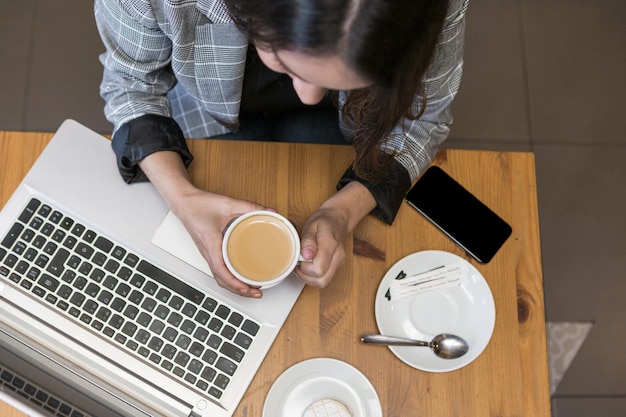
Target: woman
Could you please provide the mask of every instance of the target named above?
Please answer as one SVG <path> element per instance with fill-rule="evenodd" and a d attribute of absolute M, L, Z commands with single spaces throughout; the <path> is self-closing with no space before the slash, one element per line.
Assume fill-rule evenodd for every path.
<path fill-rule="evenodd" d="M 446 138 L 451 120 L 450 107 L 461 77 L 464 19 L 468 0 L 95 0 L 95 16 L 106 51 L 101 57 L 105 70 L 100 92 L 106 102 L 105 115 L 114 124 L 113 145 L 122 177 L 128 182 L 150 180 L 190 233 L 221 286 L 244 296 L 259 298 L 263 293 L 236 280 L 225 267 L 221 251 L 222 230 L 232 218 L 263 206 L 195 188 L 185 171 L 192 159 L 183 137 L 223 137 L 270 140 L 295 138 L 324 143 L 352 143 L 355 149 L 355 162 L 338 182 L 338 191 L 310 216 L 301 231 L 303 257 L 311 262 L 304 263 L 295 271 L 306 284 L 326 287 L 346 257 L 343 241 L 368 212 L 390 224 L 412 182 L 430 162 L 439 144 Z"/>

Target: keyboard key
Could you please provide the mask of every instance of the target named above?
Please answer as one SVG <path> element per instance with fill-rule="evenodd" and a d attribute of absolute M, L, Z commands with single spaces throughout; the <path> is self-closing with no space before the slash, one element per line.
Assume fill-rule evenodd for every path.
<path fill-rule="evenodd" d="M 194 331 L 193 337 L 201 342 L 204 342 L 207 338 L 209 336 L 209 332 L 205 329 L 201 327 L 198 327 L 195 332 Z"/>
<path fill-rule="evenodd" d="M 244 355 L 244 351 L 233 345 L 225 341 L 220 349 L 220 352 L 229 358 L 232 359 L 237 362 L 241 362 L 241 359 L 242 361 Z"/>
<path fill-rule="evenodd" d="M 92 247 L 88 246 L 85 243 L 81 242 L 76 246 L 75 251 L 76 253 L 85 258 L 88 259 L 92 256 L 95 251 Z"/>
<path fill-rule="evenodd" d="M 222 340 L 219 336 L 215 335 L 211 335 L 207 341 L 206 343 L 207 345 L 208 346 L 214 349 L 217 349 L 222 342 Z"/>
<path fill-rule="evenodd" d="M 65 217 L 61 220 L 60 225 L 60 226 L 66 230 L 70 230 L 74 222 L 74 220 L 68 217 Z"/>
<path fill-rule="evenodd" d="M 44 222 L 42 218 L 37 216 L 32 219 L 29 224 L 30 227 L 36 230 L 39 230 L 43 224 Z"/>
<path fill-rule="evenodd" d="M 77 242 L 77 240 L 75 237 L 71 236 L 67 236 L 67 237 L 63 243 L 63 245 L 69 249 L 73 249 Z M 62 230 L 61 233 L 63 233 Z"/>
<path fill-rule="evenodd" d="M 117 314 L 113 314 L 110 319 L 109 322 L 110 325 L 116 329 L 120 329 L 125 321 L 123 317 Z"/>
<path fill-rule="evenodd" d="M 143 291 L 150 295 L 154 295 L 157 291 L 158 289 L 158 285 L 151 281 L 148 281 L 143 287 Z"/>
<path fill-rule="evenodd" d="M 256 323 L 255 323 L 250 320 L 246 320 L 242 326 L 242 329 L 249 334 L 255 337 L 257 333 L 260 328 L 260 326 Z"/>
<path fill-rule="evenodd" d="M 59 223 L 63 216 L 61 212 L 54 210 L 56 211 L 53 211 L 49 218 L 49 220 L 55 224 L 59 224 Z"/>
<path fill-rule="evenodd" d="M 206 363 L 210 365 L 214 364 L 217 358 L 217 354 L 215 351 L 211 350 L 206 350 L 202 357 L 202 360 Z"/>
<path fill-rule="evenodd" d="M 45 254 L 51 255 L 54 253 L 57 248 L 57 245 L 53 242 L 48 242 L 45 246 L 43 250 Z"/>
<path fill-rule="evenodd" d="M 86 294 L 93 298 L 95 298 L 98 293 L 100 289 L 100 286 L 94 283 L 89 283 L 84 290 Z"/>
<path fill-rule="evenodd" d="M 141 302 L 144 296 L 143 293 L 137 290 L 133 290 L 129 296 L 128 295 L 128 300 L 132 303 L 139 305 Z"/>
<path fill-rule="evenodd" d="M 124 308 L 126 306 L 126 302 L 122 299 L 118 297 L 116 297 L 112 302 L 110 306 L 110 307 L 116 311 L 121 312 Z"/>
<path fill-rule="evenodd" d="M 57 277 L 61 276 L 65 269 L 64 265 L 70 254 L 70 252 L 65 249 L 61 248 L 56 252 L 46 270 Z"/>
<path fill-rule="evenodd" d="M 190 372 L 197 375 L 202 371 L 203 367 L 203 363 L 196 359 L 192 359 L 187 368 Z"/>
<path fill-rule="evenodd" d="M 138 274 L 134 274 L 132 278 L 131 278 L 129 282 L 134 286 L 138 288 L 141 288 L 144 283 L 146 279 L 142 275 Z"/>
<path fill-rule="evenodd" d="M 88 275 L 91 271 L 93 269 L 93 265 L 90 263 L 85 261 L 84 263 L 83 261 L 78 269 L 78 272 L 84 275 Z"/>
<path fill-rule="evenodd" d="M 164 342 L 161 338 L 154 336 L 153 336 L 150 341 L 148 345 L 149 348 L 157 352 L 159 352 L 163 346 Z"/>
<path fill-rule="evenodd" d="M 57 294 L 58 296 L 66 300 L 71 295 L 73 290 L 67 285 L 64 284 L 58 289 Z"/>
<path fill-rule="evenodd" d="M 114 252 L 111 253 L 113 257 L 119 260 L 122 260 L 124 257 L 126 253 L 126 251 L 125 249 L 118 246 L 112 251 Z"/>
<path fill-rule="evenodd" d="M 123 333 L 130 337 L 134 336 L 134 335 L 137 330 L 137 325 L 131 322 L 126 322 L 122 328 L 122 333 Z"/>
<path fill-rule="evenodd" d="M 53 225 L 50 223 L 45 223 L 41 229 L 41 233 L 46 236 L 48 237 L 51 236 L 51 235 L 55 229 L 54 225 Z"/>
<path fill-rule="evenodd" d="M 219 333 L 223 324 L 224 323 L 220 320 L 216 318 L 212 318 L 209 323 L 207 327 L 217 333 Z"/>
<path fill-rule="evenodd" d="M 99 301 L 104 304 L 107 305 L 110 303 L 113 298 L 113 294 L 108 291 L 104 290 L 100 292 L 100 293 L 98 296 L 98 301 Z"/>
<path fill-rule="evenodd" d="M 211 382 L 217 373 L 218 372 L 214 369 L 208 366 L 206 366 L 202 372 L 201 377 L 206 380 L 206 381 Z"/>
<path fill-rule="evenodd" d="M 190 357 L 187 353 L 183 352 L 179 352 L 176 356 L 174 360 L 174 362 L 182 367 L 185 367 L 189 361 Z"/>
<path fill-rule="evenodd" d="M 210 387 L 208 391 L 209 394 L 217 399 L 218 399 L 222 396 L 222 392 L 216 388 L 214 387 Z"/>
<path fill-rule="evenodd" d="M 122 283 L 121 282 L 115 291 L 115 292 L 122 297 L 126 297 L 130 292 L 131 291 L 131 287 L 128 284 Z"/>
<path fill-rule="evenodd" d="M 177 351 L 177 350 L 174 346 L 170 344 L 166 344 L 163 349 L 161 353 L 164 356 L 169 359 L 173 359 Z"/>
<path fill-rule="evenodd" d="M 152 312 L 156 306 L 157 304 L 155 300 L 151 298 L 145 298 L 141 306 L 143 309 L 149 312 Z"/>
<path fill-rule="evenodd" d="M 197 304 L 201 303 L 204 296 L 201 292 L 183 282 L 157 267 L 143 260 L 138 263 L 137 270 L 140 272 L 150 277 L 166 287 L 175 291 L 179 294 L 187 299 L 187 300 Z"/>
<path fill-rule="evenodd" d="M 100 252 L 96 252 L 92 258 L 92 262 L 96 264 L 98 266 L 102 267 L 105 263 L 107 259 L 106 255 L 104 253 Z"/>
<path fill-rule="evenodd" d="M 165 320 L 169 313 L 170 312 L 168 308 L 162 305 L 159 305 L 155 311 L 155 315 L 159 318 Z"/>
<path fill-rule="evenodd" d="M 131 305 L 127 305 L 126 309 L 125 309 L 123 314 L 127 317 L 132 320 L 134 320 L 137 315 L 139 311 L 139 309 L 135 306 Z"/>
<path fill-rule="evenodd" d="M 128 268 L 123 266 L 118 270 L 117 275 L 120 278 L 126 281 L 129 279 L 132 274 L 132 271 Z"/>
<path fill-rule="evenodd" d="M 91 243 L 93 242 L 97 235 L 93 230 L 87 230 L 84 235 L 83 238 L 86 242 Z"/>
<path fill-rule="evenodd" d="M 46 293 L 44 289 L 38 286 L 35 286 L 32 290 L 33 293 L 38 296 L 43 298 L 45 294 Z"/>
<path fill-rule="evenodd" d="M 22 232 L 24 228 L 24 226 L 16 222 L 11 228 L 8 233 L 4 238 L 1 243 L 1 245 L 8 249 L 10 249 L 16 241 Z"/>
<path fill-rule="evenodd" d="M 116 261 L 112 259 L 108 259 L 106 264 L 104 267 L 104 269 L 108 272 L 112 274 L 115 274 L 120 265 L 119 262 Z"/>
<path fill-rule="evenodd" d="M 104 322 L 108 321 L 109 318 L 111 314 L 111 310 L 105 307 L 101 307 L 96 315 L 96 317 Z"/>
<path fill-rule="evenodd" d="M 178 327 L 182 320 L 182 316 L 179 314 L 173 311 L 167 320 L 168 323 L 175 327 Z"/>
<path fill-rule="evenodd" d="M 225 338 L 231 340 L 236 333 L 236 329 L 229 325 L 225 325 L 220 334 Z"/>
<path fill-rule="evenodd" d="M 125 259 L 124 262 L 131 267 L 135 267 L 138 262 L 139 262 L 139 258 L 136 255 L 132 254 L 128 254 Z"/>
<path fill-rule="evenodd" d="M 189 350 L 189 352 L 193 355 L 197 357 L 200 357 L 202 354 L 204 350 L 204 348 L 201 343 L 195 342 L 193 342 L 190 347 Z"/>
<path fill-rule="evenodd" d="M 218 376 L 215 380 L 214 384 L 218 387 L 222 389 L 225 389 L 229 382 L 230 381 L 229 378 L 223 375 L 218 375 Z"/>
<path fill-rule="evenodd" d="M 168 327 L 163 334 L 163 338 L 170 342 L 172 342 L 177 339 L 178 333 L 175 329 L 171 328 L 173 327 Z"/>
<path fill-rule="evenodd" d="M 43 274 L 39 280 L 38 283 L 44 287 L 46 289 L 53 292 L 57 289 L 60 283 L 57 279 L 56 279 L 47 274 Z"/>
<path fill-rule="evenodd" d="M 196 314 L 195 321 L 203 325 L 205 325 L 208 321 L 210 317 L 210 316 L 206 311 L 202 310 Z"/>
<path fill-rule="evenodd" d="M 185 319 L 180 327 L 180 328 L 182 331 L 188 334 L 191 334 L 194 330 L 196 326 L 193 321 L 189 320 Z"/>
<path fill-rule="evenodd" d="M 217 362 L 216 365 L 217 368 L 227 374 L 232 376 L 234 373 L 237 367 L 235 363 L 230 360 L 223 357 L 220 357 Z M 217 383 L 216 381 L 216 385 L 218 385 Z"/>
<path fill-rule="evenodd" d="M 218 304 L 217 301 L 210 297 L 207 297 L 202 306 L 204 308 L 210 312 L 213 312 Z"/>
<path fill-rule="evenodd" d="M 34 198 L 32 198 L 27 204 L 25 208 L 20 215 L 18 219 L 20 221 L 24 223 L 27 223 L 40 205 L 41 203 L 40 201 Z"/>
<path fill-rule="evenodd" d="M 160 335 L 164 328 L 165 328 L 165 324 L 161 321 L 157 319 L 155 319 L 150 326 L 149 330 L 158 335 Z"/>
<path fill-rule="evenodd" d="M 86 313 L 90 314 L 94 314 L 98 307 L 98 303 L 92 300 L 88 300 L 84 303 L 83 308 L 83 309 Z"/>
<path fill-rule="evenodd" d="M 252 341 L 252 338 L 251 338 L 247 335 L 241 332 L 239 333 L 238 333 L 234 340 L 234 343 L 241 347 L 245 349 L 248 349 Z"/>
<path fill-rule="evenodd" d="M 188 336 L 184 335 L 180 335 L 176 341 L 175 345 L 182 349 L 186 350 L 189 345 L 191 344 L 191 340 Z"/>
<path fill-rule="evenodd" d="M 82 305 L 86 298 L 83 294 L 79 293 L 74 293 L 70 299 L 70 303 L 74 304 L 76 307 L 80 307 Z"/>
<path fill-rule="evenodd" d="M 219 317 L 223 319 L 226 319 L 228 316 L 230 312 L 230 309 L 224 305 L 220 305 L 215 312 L 215 314 Z"/>
<path fill-rule="evenodd" d="M 143 329 L 140 329 L 137 333 L 135 337 L 135 340 L 142 344 L 146 344 L 150 338 L 150 333 Z"/>
<path fill-rule="evenodd" d="M 101 236 L 100 236 L 95 240 L 94 244 L 97 248 L 106 253 L 110 252 L 114 245 L 111 241 Z"/>
<path fill-rule="evenodd" d="M 77 225 L 76 223 L 70 232 L 78 237 L 79 237 L 84 233 L 85 229 L 86 229 L 84 225 L 77 223 Z"/>
<path fill-rule="evenodd" d="M 171 292 L 165 289 L 160 289 L 157 293 L 155 297 L 156 297 L 156 299 L 164 303 L 166 303 L 171 295 Z"/>
<path fill-rule="evenodd" d="M 228 322 L 236 327 L 239 327 L 243 320 L 243 316 L 240 314 L 236 312 L 233 312 L 228 320 Z"/>
<path fill-rule="evenodd" d="M 168 304 L 171 307 L 177 310 L 180 310 L 184 302 L 182 298 L 175 295 L 170 299 L 170 300 Z"/>
<path fill-rule="evenodd" d="M 84 289 L 88 282 L 87 279 L 81 276 L 80 276 L 74 281 L 73 285 L 76 289 L 80 290 Z"/>

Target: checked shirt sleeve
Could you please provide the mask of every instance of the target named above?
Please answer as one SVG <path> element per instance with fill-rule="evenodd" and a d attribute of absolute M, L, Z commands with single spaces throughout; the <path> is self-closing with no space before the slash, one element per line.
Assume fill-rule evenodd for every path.
<path fill-rule="evenodd" d="M 465 20 L 465 16 L 468 0 L 451 0 L 448 15 L 441 33 L 433 61 L 427 72 L 425 80 L 425 91 L 427 98 L 427 105 L 421 117 L 416 120 L 405 118 L 393 129 L 383 147 L 384 151 L 397 155 L 391 170 L 390 180 L 373 184 L 358 177 L 352 169 L 348 169 L 338 184 L 339 189 L 351 181 L 358 181 L 365 185 L 377 201 L 377 208 L 371 213 L 390 225 L 393 221 L 402 202 L 412 183 L 426 168 L 432 161 L 439 147 L 448 136 L 452 122 L 451 104 L 458 91 L 462 74 Z M 419 114 L 422 98 L 418 93 L 413 101 L 412 114 Z"/>
<path fill-rule="evenodd" d="M 148 180 L 137 165 L 141 159 L 153 152 L 161 150 L 172 150 L 180 153 L 186 166 L 190 164 L 192 158 L 187 147 L 181 130 L 171 117 L 170 105 L 166 95 L 176 82 L 170 66 L 172 45 L 170 40 L 160 29 L 149 1 L 133 0 L 96 0 L 94 10 L 98 29 L 106 50 L 99 58 L 104 67 L 103 79 L 100 88 L 100 93 L 105 101 L 105 116 L 114 126 L 112 145 L 117 157 L 117 164 L 122 176 L 126 182 L 141 181 Z"/>

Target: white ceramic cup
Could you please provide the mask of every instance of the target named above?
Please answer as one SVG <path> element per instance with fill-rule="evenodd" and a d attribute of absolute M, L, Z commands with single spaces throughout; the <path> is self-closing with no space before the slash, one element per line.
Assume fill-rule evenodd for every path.
<path fill-rule="evenodd" d="M 293 271 L 300 259 L 300 239 L 298 233 L 292 223 L 282 215 L 271 211 L 263 210 L 255 210 L 234 219 L 226 228 L 222 245 L 222 250 L 225 263 L 230 272 L 239 280 L 251 286 L 265 289 L 276 285 L 288 277 Z"/>

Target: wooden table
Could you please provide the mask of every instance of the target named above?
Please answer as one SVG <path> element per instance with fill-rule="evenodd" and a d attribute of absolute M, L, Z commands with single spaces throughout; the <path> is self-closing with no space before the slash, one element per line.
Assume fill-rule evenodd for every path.
<path fill-rule="evenodd" d="M 306 287 L 234 415 L 260 417 L 268 390 L 281 373 L 297 362 L 314 357 L 331 357 L 350 363 L 367 376 L 378 392 L 385 417 L 550 416 L 550 408 L 543 291 L 537 209 L 534 156 L 528 153 L 441 150 L 433 163 L 443 168 L 512 225 L 513 234 L 489 264 L 481 265 L 471 260 L 445 236 L 404 203 L 393 225 L 389 226 L 370 216 L 361 222 L 347 242 L 349 256 L 330 286 L 323 290 Z M 426 249 L 437 249 L 452 252 L 471 261 L 485 278 L 493 293 L 496 309 L 496 323 L 491 341 L 483 353 L 473 362 L 460 370 L 444 373 L 428 373 L 406 366 L 386 348 L 359 344 L 359 335 L 377 331 L 374 310 L 374 298 L 381 278 L 394 263 L 408 254 Z M 351 159 L 351 146 L 339 146 L 193 140 L 189 144 L 196 159 L 190 169 L 194 182 L 207 189 L 255 201 L 275 208 L 300 225 L 327 198 L 334 193 L 336 182 Z M 0 204 L 4 204 L 52 135 L 40 133 L 0 132 Z M 5 405 L 0 405 L 0 416 L 16 416 Z"/>

